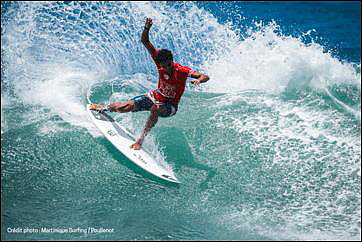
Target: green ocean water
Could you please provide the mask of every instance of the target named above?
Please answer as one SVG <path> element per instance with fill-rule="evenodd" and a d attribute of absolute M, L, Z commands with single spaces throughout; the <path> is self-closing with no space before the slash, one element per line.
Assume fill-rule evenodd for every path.
<path fill-rule="evenodd" d="M 310 106 L 285 100 L 259 92 L 252 91 L 229 95 L 199 93 L 187 93 L 176 118 L 161 120 L 152 132 L 152 142 L 157 144 L 168 164 L 172 166 L 181 184 L 175 185 L 159 180 L 134 165 L 120 153 L 102 136 L 92 136 L 87 129 L 73 126 L 56 117 L 51 117 L 57 127 L 49 127 L 49 118 L 16 128 L 16 122 L 10 130 L 2 134 L 2 178 L 3 216 L 6 226 L 2 228 L 8 239 L 65 239 L 80 240 L 84 239 L 161 240 L 211 240 L 215 239 L 270 240 L 285 238 L 298 239 L 298 233 L 334 228 L 334 233 L 343 235 L 347 226 L 353 236 L 359 230 L 352 225 L 360 203 L 356 196 L 360 188 L 360 176 L 358 172 L 359 146 L 357 138 L 359 133 L 359 123 L 347 115 L 333 110 L 335 104 L 328 99 L 322 102 L 318 96 L 314 98 L 324 104 Z M 115 229 L 113 233 L 41 232 L 42 228 L 77 229 L 98 228 Z M 39 233 L 6 233 L 6 228 L 39 228 Z M 147 117 L 146 113 L 133 113 L 131 122 L 142 124 Z M 303 117 L 307 112 L 318 116 L 312 124 Z M 352 137 L 348 141 L 339 138 L 342 129 L 343 137 Z M 324 134 L 312 133 L 316 130 L 324 130 Z M 17 120 L 16 111 L 10 120 Z"/>
<path fill-rule="evenodd" d="M 130 3 L 40 3 L 33 5 L 29 2 L 10 6 L 8 14 L 14 18 L 2 26 L 2 71 L 1 182 L 2 240 L 358 240 L 360 236 L 360 167 L 361 163 L 360 82 L 360 63 L 341 61 L 316 43 L 305 44 L 301 39 L 284 34 L 275 23 L 257 26 L 242 40 L 229 25 L 218 23 L 210 13 L 193 3 L 176 4 Z M 200 89 L 188 85 L 176 116 L 159 120 L 144 144 L 152 153 L 163 157 L 181 183 L 177 185 L 158 179 L 132 163 L 106 140 L 89 119 L 85 109 L 88 92 L 93 102 L 107 102 L 118 101 L 142 94 L 156 85 L 157 73 L 146 52 L 138 42 L 138 31 L 146 16 L 154 13 L 155 27 L 151 40 L 187 53 L 189 47 L 197 50 L 192 57 L 176 54 L 180 62 L 209 74 L 212 79 Z M 162 35 L 162 28 L 169 28 L 170 19 L 188 14 L 183 26 L 187 29 L 202 28 L 209 33 L 209 40 L 205 42 L 202 32 L 194 35 L 192 41 L 175 25 L 172 37 Z M 137 135 L 141 133 L 148 116 L 147 112 L 111 115 Z M 187 48 L 182 41 L 190 43 Z"/>

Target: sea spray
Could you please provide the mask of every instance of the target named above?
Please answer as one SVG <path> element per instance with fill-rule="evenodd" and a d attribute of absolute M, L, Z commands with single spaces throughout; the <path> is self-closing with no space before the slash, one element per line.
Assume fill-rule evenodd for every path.
<path fill-rule="evenodd" d="M 2 96 L 6 104 L 2 109 L 6 123 L 2 136 L 2 200 L 4 207 L 3 223 L 5 228 L 19 228 L 22 224 L 50 228 L 73 228 L 84 227 L 123 228 L 112 234 L 85 237 L 81 234 L 35 235 L 19 236 L 20 239 L 97 239 L 162 240 L 166 239 L 275 240 L 328 239 L 355 240 L 360 237 L 360 124 L 344 105 L 360 113 L 360 64 L 341 60 L 323 45 L 312 40 L 321 33 L 317 26 L 312 27 L 315 31 L 299 33 L 293 29 L 293 36 L 283 31 L 282 20 L 257 22 L 246 25 L 241 11 L 235 23 L 220 24 L 219 17 L 198 6 L 206 3 L 166 2 L 20 2 L 12 4 L 2 21 L 2 59 Z M 155 86 L 157 81 L 157 69 L 139 39 L 147 15 L 155 19 L 150 38 L 157 48 L 170 48 L 175 54 L 175 60 L 207 74 L 212 78 L 199 91 L 188 86 L 180 104 L 177 115 L 168 119 L 160 119 L 147 138 L 145 145 L 158 151 L 174 169 L 182 184 L 177 187 L 154 181 L 138 170 L 105 139 L 92 133 L 93 126 L 85 112 L 87 91 L 96 103 L 129 98 L 118 94 L 126 90 L 129 96 L 137 95 Z M 147 111 L 138 113 L 116 114 L 115 118 L 137 134 L 141 133 L 148 115 Z M 268 13 L 276 3 L 249 3 L 255 7 L 254 15 Z M 334 4 L 325 3 L 321 8 L 325 14 L 332 12 L 324 10 Z M 299 7 L 312 5 L 313 10 L 319 3 L 302 3 Z M 317 18 L 321 12 L 312 12 L 309 17 Z M 13 234 L 5 234 L 5 239 L 15 239 Z M 345 9 L 343 4 L 333 12 Z M 317 21 L 328 26 L 329 21 Z"/>

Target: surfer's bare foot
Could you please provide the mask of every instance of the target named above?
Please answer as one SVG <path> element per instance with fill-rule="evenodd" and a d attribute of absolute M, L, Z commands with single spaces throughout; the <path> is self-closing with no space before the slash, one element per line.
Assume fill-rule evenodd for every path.
<path fill-rule="evenodd" d="M 91 104 L 90 106 L 90 110 L 92 110 L 100 112 L 105 111 L 107 109 L 107 105 L 105 104 Z"/>
<path fill-rule="evenodd" d="M 137 142 L 133 144 L 129 147 L 132 149 L 136 150 L 140 150 L 141 148 L 141 143 L 140 145 L 139 141 L 135 141 Z"/>

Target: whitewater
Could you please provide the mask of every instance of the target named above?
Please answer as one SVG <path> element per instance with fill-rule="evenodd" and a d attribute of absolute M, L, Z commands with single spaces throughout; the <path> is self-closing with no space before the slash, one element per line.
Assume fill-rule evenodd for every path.
<path fill-rule="evenodd" d="M 1 113 L 2 207 L 2 239 L 13 240 L 293 240 L 356 240 L 360 239 L 361 90 L 360 57 L 355 60 L 343 59 L 332 49 L 318 39 L 318 27 L 289 34 L 279 20 L 246 19 L 244 12 L 249 5 L 261 9 L 254 12 L 256 16 L 271 6 L 260 3 L 216 3 L 211 6 L 206 3 L 186 2 L 121 2 L 22 2 L 2 3 Z M 90 120 L 85 109 L 88 94 L 92 101 L 105 103 L 124 100 L 143 93 L 157 86 L 157 68 L 139 39 L 146 17 L 154 18 L 150 38 L 156 48 L 172 49 L 176 62 L 209 75 L 211 79 L 199 88 L 188 84 L 176 116 L 159 120 L 144 144 L 157 157 L 162 157 L 180 180 L 180 186 L 158 180 L 135 166 L 106 140 Z M 142 132 L 148 113 L 111 114 L 136 135 Z M 104 228 L 111 233 L 9 233 L 8 228 L 41 229 Z M 327 5 L 336 12 L 340 7 Z"/>

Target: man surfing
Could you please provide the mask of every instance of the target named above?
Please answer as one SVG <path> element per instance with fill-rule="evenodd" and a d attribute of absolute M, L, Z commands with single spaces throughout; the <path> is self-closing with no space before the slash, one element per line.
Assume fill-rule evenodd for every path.
<path fill-rule="evenodd" d="M 147 17 L 144 28 L 142 33 L 141 40 L 143 44 L 149 52 L 157 67 L 159 75 L 158 88 L 140 96 L 135 97 L 125 102 L 115 102 L 108 105 L 104 104 L 92 104 L 89 109 L 101 112 L 105 111 L 125 113 L 126 112 L 150 111 L 150 115 L 147 121 L 144 129 L 139 139 L 129 147 L 136 150 L 140 149 L 144 139 L 149 132 L 155 125 L 158 121 L 158 117 L 170 117 L 176 114 L 181 97 L 183 95 L 187 78 L 190 77 L 196 79 L 191 81 L 192 84 L 197 85 L 208 81 L 209 77 L 186 66 L 183 66 L 173 61 L 172 52 L 166 49 L 156 49 L 149 40 L 149 31 L 152 26 L 152 19 Z"/>

